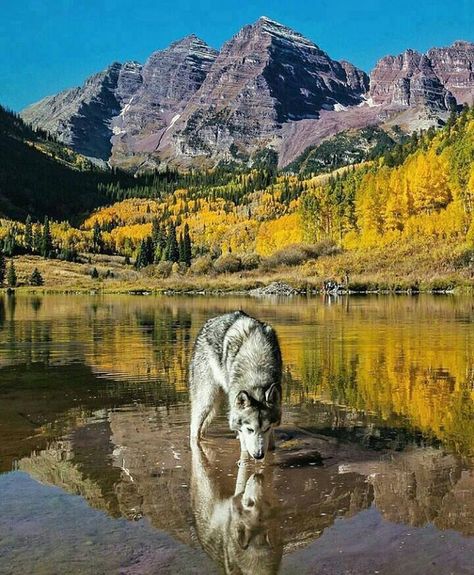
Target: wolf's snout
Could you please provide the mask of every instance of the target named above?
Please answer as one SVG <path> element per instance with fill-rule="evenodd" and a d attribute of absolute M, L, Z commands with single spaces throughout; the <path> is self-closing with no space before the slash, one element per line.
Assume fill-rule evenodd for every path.
<path fill-rule="evenodd" d="M 259 451 L 253 455 L 254 459 L 259 460 L 263 459 L 265 454 L 263 450 Z"/>

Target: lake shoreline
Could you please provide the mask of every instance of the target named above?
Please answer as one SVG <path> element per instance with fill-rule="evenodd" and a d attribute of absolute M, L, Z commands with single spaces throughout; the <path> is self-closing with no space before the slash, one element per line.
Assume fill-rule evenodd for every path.
<path fill-rule="evenodd" d="M 223 287 L 207 288 L 191 288 L 184 286 L 180 288 L 158 287 L 132 287 L 126 286 L 90 288 L 80 287 L 69 287 L 65 288 L 46 286 L 21 286 L 14 288 L 2 288 L 1 293 L 8 295 L 18 294 L 33 295 L 59 294 L 84 295 L 124 295 L 147 296 L 228 296 L 269 297 L 316 297 L 320 296 L 333 297 L 341 297 L 379 295 L 403 295 L 408 296 L 431 295 L 448 295 L 453 296 L 472 295 L 472 288 L 457 286 L 450 289 L 428 289 L 424 290 L 402 289 L 382 289 L 340 290 L 333 292 L 327 292 L 322 289 L 296 289 L 291 293 L 252 293 L 259 289 L 269 287 L 270 284 L 256 288 L 227 288 Z"/>
<path fill-rule="evenodd" d="M 392 268 L 386 269 L 382 266 L 368 266 L 365 260 L 348 266 L 329 257 L 320 259 L 312 264 L 304 264 L 297 266 L 280 266 L 272 270 L 254 269 L 231 273 L 218 273 L 212 270 L 205 274 L 192 273 L 188 270 L 177 271 L 166 277 L 161 276 L 156 266 L 149 266 L 139 271 L 131 266 L 125 266 L 114 257 L 96 256 L 86 263 L 44 259 L 38 256 L 23 256 L 12 257 L 18 280 L 16 290 L 29 293 L 66 293 L 143 294 L 147 293 L 170 295 L 219 295 L 223 294 L 244 295 L 256 290 L 268 291 L 268 285 L 283 284 L 288 288 L 267 295 L 320 295 L 325 293 L 341 295 L 374 294 L 416 294 L 421 293 L 434 294 L 457 293 L 465 295 L 474 293 L 474 273 L 465 268 L 458 270 L 448 269 L 423 269 L 418 266 L 407 269 Z M 30 286 L 32 273 L 37 268 L 44 283 L 40 286 Z"/>

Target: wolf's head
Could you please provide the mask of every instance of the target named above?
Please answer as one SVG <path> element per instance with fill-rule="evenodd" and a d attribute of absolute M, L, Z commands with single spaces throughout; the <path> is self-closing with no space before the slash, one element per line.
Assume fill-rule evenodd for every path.
<path fill-rule="evenodd" d="M 273 383 L 265 393 L 264 400 L 259 401 L 251 396 L 248 392 L 243 390 L 238 393 L 231 409 L 230 420 L 230 428 L 238 432 L 243 446 L 250 455 L 256 459 L 262 459 L 265 455 L 269 447 L 270 433 L 272 427 L 280 423 L 281 415 L 281 392 L 279 384 Z"/>

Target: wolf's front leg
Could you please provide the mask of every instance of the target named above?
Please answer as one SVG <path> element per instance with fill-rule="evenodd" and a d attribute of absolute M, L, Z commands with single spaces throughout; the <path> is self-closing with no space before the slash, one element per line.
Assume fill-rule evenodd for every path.
<path fill-rule="evenodd" d="M 273 428 L 272 428 L 269 433 L 268 448 L 269 451 L 274 451 L 275 449 L 275 432 Z"/>
<path fill-rule="evenodd" d="M 239 430 L 238 435 L 240 441 L 241 449 L 241 457 L 245 458 L 248 457 L 248 453 L 244 438 L 241 432 Z"/>
<path fill-rule="evenodd" d="M 240 453 L 243 455 L 247 454 L 248 455 L 247 447 L 245 446 L 245 442 L 241 432 L 240 431 L 238 432 L 240 443 Z"/>

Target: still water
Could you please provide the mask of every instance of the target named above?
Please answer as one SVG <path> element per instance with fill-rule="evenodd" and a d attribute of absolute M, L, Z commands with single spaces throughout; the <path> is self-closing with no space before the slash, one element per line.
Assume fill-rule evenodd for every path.
<path fill-rule="evenodd" d="M 91 574 L 242 573 L 438 575 L 474 574 L 474 300 L 450 297 L 357 297 L 328 300 L 298 298 L 278 299 L 50 295 L 0 297 L 0 574 Z M 284 359 L 284 415 L 275 450 L 263 464 L 238 465 L 239 445 L 227 429 L 224 415 L 215 422 L 205 443 L 191 453 L 188 443 L 189 408 L 185 375 L 194 338 L 206 318 L 239 308 L 273 325 L 278 332 Z"/>

